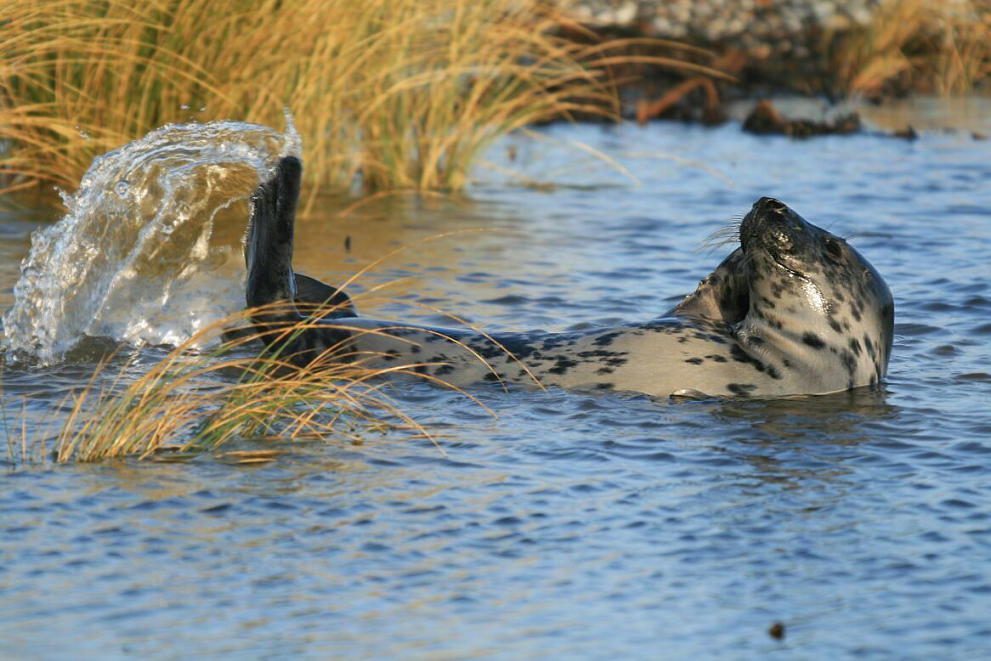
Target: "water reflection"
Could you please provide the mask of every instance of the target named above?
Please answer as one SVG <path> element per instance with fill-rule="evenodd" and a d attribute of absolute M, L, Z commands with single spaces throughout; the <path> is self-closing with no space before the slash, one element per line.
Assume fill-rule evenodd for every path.
<path fill-rule="evenodd" d="M 872 440 L 870 435 L 865 434 L 864 425 L 873 422 L 889 420 L 897 415 L 897 409 L 887 402 L 885 391 L 868 388 L 860 388 L 845 392 L 819 396 L 773 400 L 744 401 L 727 403 L 714 410 L 713 414 L 729 423 L 745 420 L 750 422 L 756 434 L 751 441 L 758 443 L 781 441 L 800 442 L 824 442 L 853 445 Z"/>
<path fill-rule="evenodd" d="M 725 434 L 716 438 L 721 450 L 749 468 L 745 473 L 734 472 L 747 482 L 749 488 L 756 487 L 752 480 L 810 492 L 806 496 L 813 502 L 825 487 L 832 492 L 831 501 L 849 496 L 848 490 L 864 456 L 874 451 L 869 447 L 884 435 L 879 431 L 898 418 L 899 410 L 887 402 L 886 392 L 867 388 L 860 388 L 849 392 L 820 396 L 767 401 L 729 402 L 717 406 L 710 413 L 722 424 Z"/>

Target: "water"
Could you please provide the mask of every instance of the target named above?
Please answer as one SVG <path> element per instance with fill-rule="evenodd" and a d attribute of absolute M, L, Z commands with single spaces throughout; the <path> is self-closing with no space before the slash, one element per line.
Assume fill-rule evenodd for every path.
<path fill-rule="evenodd" d="M 333 212 L 349 202 L 326 197 L 298 228 L 297 267 L 310 275 L 335 282 L 390 250 L 449 230 L 478 230 L 424 243 L 392 258 L 352 287 L 357 293 L 392 280 L 391 295 L 456 312 L 491 329 L 566 328 L 581 323 L 650 318 L 690 290 L 731 248 L 698 249 L 712 232 L 739 218 L 758 195 L 777 196 L 813 222 L 844 235 L 884 274 L 898 305 L 894 348 L 885 391 L 766 402 L 658 402 L 636 395 L 477 391 L 496 418 L 460 395 L 422 384 L 392 392 L 404 409 L 439 435 L 444 454 L 426 441 L 369 433 L 360 446 L 332 439 L 274 444 L 285 453 L 266 465 L 240 466 L 213 455 L 182 463 L 115 462 L 9 469 L 0 496 L 0 656 L 11 658 L 148 657 L 531 658 L 535 657 L 806 658 L 979 658 L 991 653 L 991 157 L 991 143 L 972 139 L 969 129 L 988 132 L 986 105 L 963 131 L 927 130 L 914 142 L 868 134 L 797 142 L 742 134 L 735 125 L 712 129 L 663 123 L 641 128 L 550 127 L 539 141 L 511 139 L 492 149 L 491 160 L 558 187 L 517 187 L 496 170 L 479 168 L 471 201 L 397 197 L 363 205 L 341 219 Z M 20 416 L 22 395 L 29 414 L 52 412 L 65 389 L 83 383 L 93 369 L 85 351 L 50 367 L 7 365 L 4 381 L 7 418 Z M 12 288 L 17 272 L 7 263 L 27 253 L 26 231 L 43 222 L 24 212 L 3 218 L 3 288 Z M 565 147 L 578 139 L 626 167 L 627 174 Z M 363 313 L 410 318 L 411 311 L 398 303 L 365 305 Z M 925 108 L 933 127 L 953 107 Z M 775 621 L 786 626 L 781 641 L 766 632 Z M 436 313 L 420 309 L 417 321 L 440 322 Z"/>
<path fill-rule="evenodd" d="M 110 338 L 145 344 L 179 344 L 208 322 L 225 316 L 244 303 L 239 289 L 237 232 L 214 231 L 241 224 L 223 217 L 258 182 L 258 175 L 272 168 L 280 155 L 299 152 L 298 138 L 291 129 L 286 137 L 266 127 L 239 123 L 169 125 L 96 160 L 84 176 L 76 193 L 62 196 L 68 212 L 60 223 L 35 233 L 31 249 L 14 289 L 14 305 L 4 314 L 5 346 L 15 354 L 28 353 L 45 362 L 56 361 L 84 335 Z"/>

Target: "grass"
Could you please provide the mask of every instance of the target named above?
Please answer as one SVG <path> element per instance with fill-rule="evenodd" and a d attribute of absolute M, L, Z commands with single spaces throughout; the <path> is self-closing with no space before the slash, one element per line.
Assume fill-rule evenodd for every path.
<path fill-rule="evenodd" d="M 285 108 L 290 108 L 305 146 L 306 175 L 312 188 L 460 190 L 472 164 L 494 139 L 522 126 L 580 114 L 615 115 L 618 101 L 609 71 L 623 62 L 629 41 L 596 42 L 589 33 L 583 44 L 562 35 L 582 31 L 540 0 L 237 0 L 227 4 L 203 0 L 151 0 L 139 4 L 124 0 L 14 0 L 0 4 L 0 131 L 2 186 L 7 190 L 47 182 L 71 189 L 94 157 L 171 121 L 237 119 L 281 127 Z M 674 58 L 641 55 L 634 58 L 636 66 L 651 65 L 720 74 Z"/>
<path fill-rule="evenodd" d="M 840 83 L 849 93 L 875 98 L 909 92 L 936 93 L 942 95 L 969 93 L 991 74 L 991 12 L 981 9 L 971 0 L 956 2 L 933 2 L 929 0 L 886 0 L 880 7 L 869 25 L 853 31 L 841 39 L 835 51 L 833 68 Z"/>
<path fill-rule="evenodd" d="M 96 461 L 126 456 L 174 459 L 215 451 L 231 441 L 314 438 L 360 441 L 362 436 L 377 429 L 403 429 L 431 439 L 430 434 L 400 410 L 383 389 L 385 375 L 408 374 L 445 385 L 442 381 L 415 372 L 416 364 L 399 364 L 384 368 L 369 366 L 377 356 L 355 354 L 344 344 L 330 348 L 307 367 L 299 367 L 277 351 L 259 356 L 250 346 L 263 337 L 257 332 L 242 333 L 206 354 L 192 348 L 221 337 L 231 327 L 244 326 L 260 309 L 241 311 L 204 329 L 174 349 L 148 370 L 127 360 L 115 375 L 108 370 L 115 356 L 109 356 L 101 362 L 86 385 L 66 395 L 58 410 L 62 417 L 28 428 L 23 412 L 20 421 L 9 420 L 4 407 L 3 429 L 7 438 L 7 461 L 12 465 L 43 462 Z M 266 331 L 269 336 L 286 337 L 317 324 L 333 309 L 325 308 L 302 322 Z M 259 461 L 274 457 L 272 450 L 227 452 L 241 461 Z"/>

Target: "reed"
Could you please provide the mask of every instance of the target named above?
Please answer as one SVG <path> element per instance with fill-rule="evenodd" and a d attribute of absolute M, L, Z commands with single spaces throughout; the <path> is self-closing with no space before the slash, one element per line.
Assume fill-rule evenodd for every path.
<path fill-rule="evenodd" d="M 168 122 L 233 118 L 280 127 L 285 107 L 291 110 L 305 146 L 308 183 L 315 187 L 382 189 L 461 189 L 473 161 L 497 137 L 522 126 L 579 114 L 613 115 L 617 98 L 608 71 L 623 59 L 624 41 L 579 44 L 562 33 L 581 31 L 541 0 L 240 0 L 227 4 L 203 0 L 102 0 L 14 0 L 0 4 L 0 165 L 6 190 L 47 181 L 66 188 L 74 185 L 94 157 Z M 671 57 L 639 57 L 636 62 L 709 71 Z"/>
<path fill-rule="evenodd" d="M 10 464 L 40 462 L 96 461 L 125 456 L 173 458 L 212 452 L 231 441 L 314 438 L 359 442 L 364 435 L 385 429 L 401 429 L 429 439 L 431 435 L 395 405 L 384 389 L 385 377 L 404 373 L 445 385 L 443 381 L 418 373 L 414 364 L 371 368 L 376 356 L 352 354 L 345 344 L 330 349 L 306 367 L 299 367 L 277 351 L 257 355 L 259 342 L 289 336 L 321 323 L 334 308 L 321 308 L 317 313 L 297 323 L 260 332 L 243 332 L 206 354 L 192 348 L 219 338 L 233 327 L 244 327 L 261 309 L 241 311 L 200 331 L 147 370 L 126 360 L 116 373 L 108 367 L 115 363 L 113 355 L 101 362 L 86 385 L 68 395 L 56 410 L 62 412 L 61 418 L 28 430 L 24 422 L 11 419 L 4 406 L 2 423 L 8 442 L 7 455 Z M 240 461 L 255 461 L 273 457 L 271 450 L 235 451 Z"/>
<path fill-rule="evenodd" d="M 836 76 L 847 92 L 873 98 L 916 91 L 929 92 L 945 95 L 968 93 L 985 81 L 991 72 L 991 12 L 971 0 L 935 3 L 925 0 L 885 0 L 868 26 L 853 31 L 839 42 L 833 58 Z"/>

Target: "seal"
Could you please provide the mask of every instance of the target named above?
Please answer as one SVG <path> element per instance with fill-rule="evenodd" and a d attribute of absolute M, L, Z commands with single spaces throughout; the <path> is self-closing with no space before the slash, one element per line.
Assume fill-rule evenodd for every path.
<path fill-rule="evenodd" d="M 719 397 L 764 398 L 833 393 L 863 386 L 876 387 L 885 375 L 892 344 L 894 305 L 890 290 L 877 272 L 848 242 L 808 222 L 780 201 L 765 196 L 755 202 L 739 226 L 740 245 L 675 308 L 653 320 L 614 327 L 559 333 L 541 331 L 492 335 L 469 329 L 444 329 L 360 317 L 344 292 L 292 271 L 294 217 L 302 166 L 298 159 L 288 156 L 280 161 L 273 176 L 254 191 L 245 252 L 248 273 L 246 298 L 255 328 L 269 336 L 269 347 L 301 366 L 329 355 L 369 366 L 397 367 L 457 386 L 491 382 L 639 392 L 658 397 Z M 285 332 L 287 324 L 297 324 L 296 332 Z"/>

